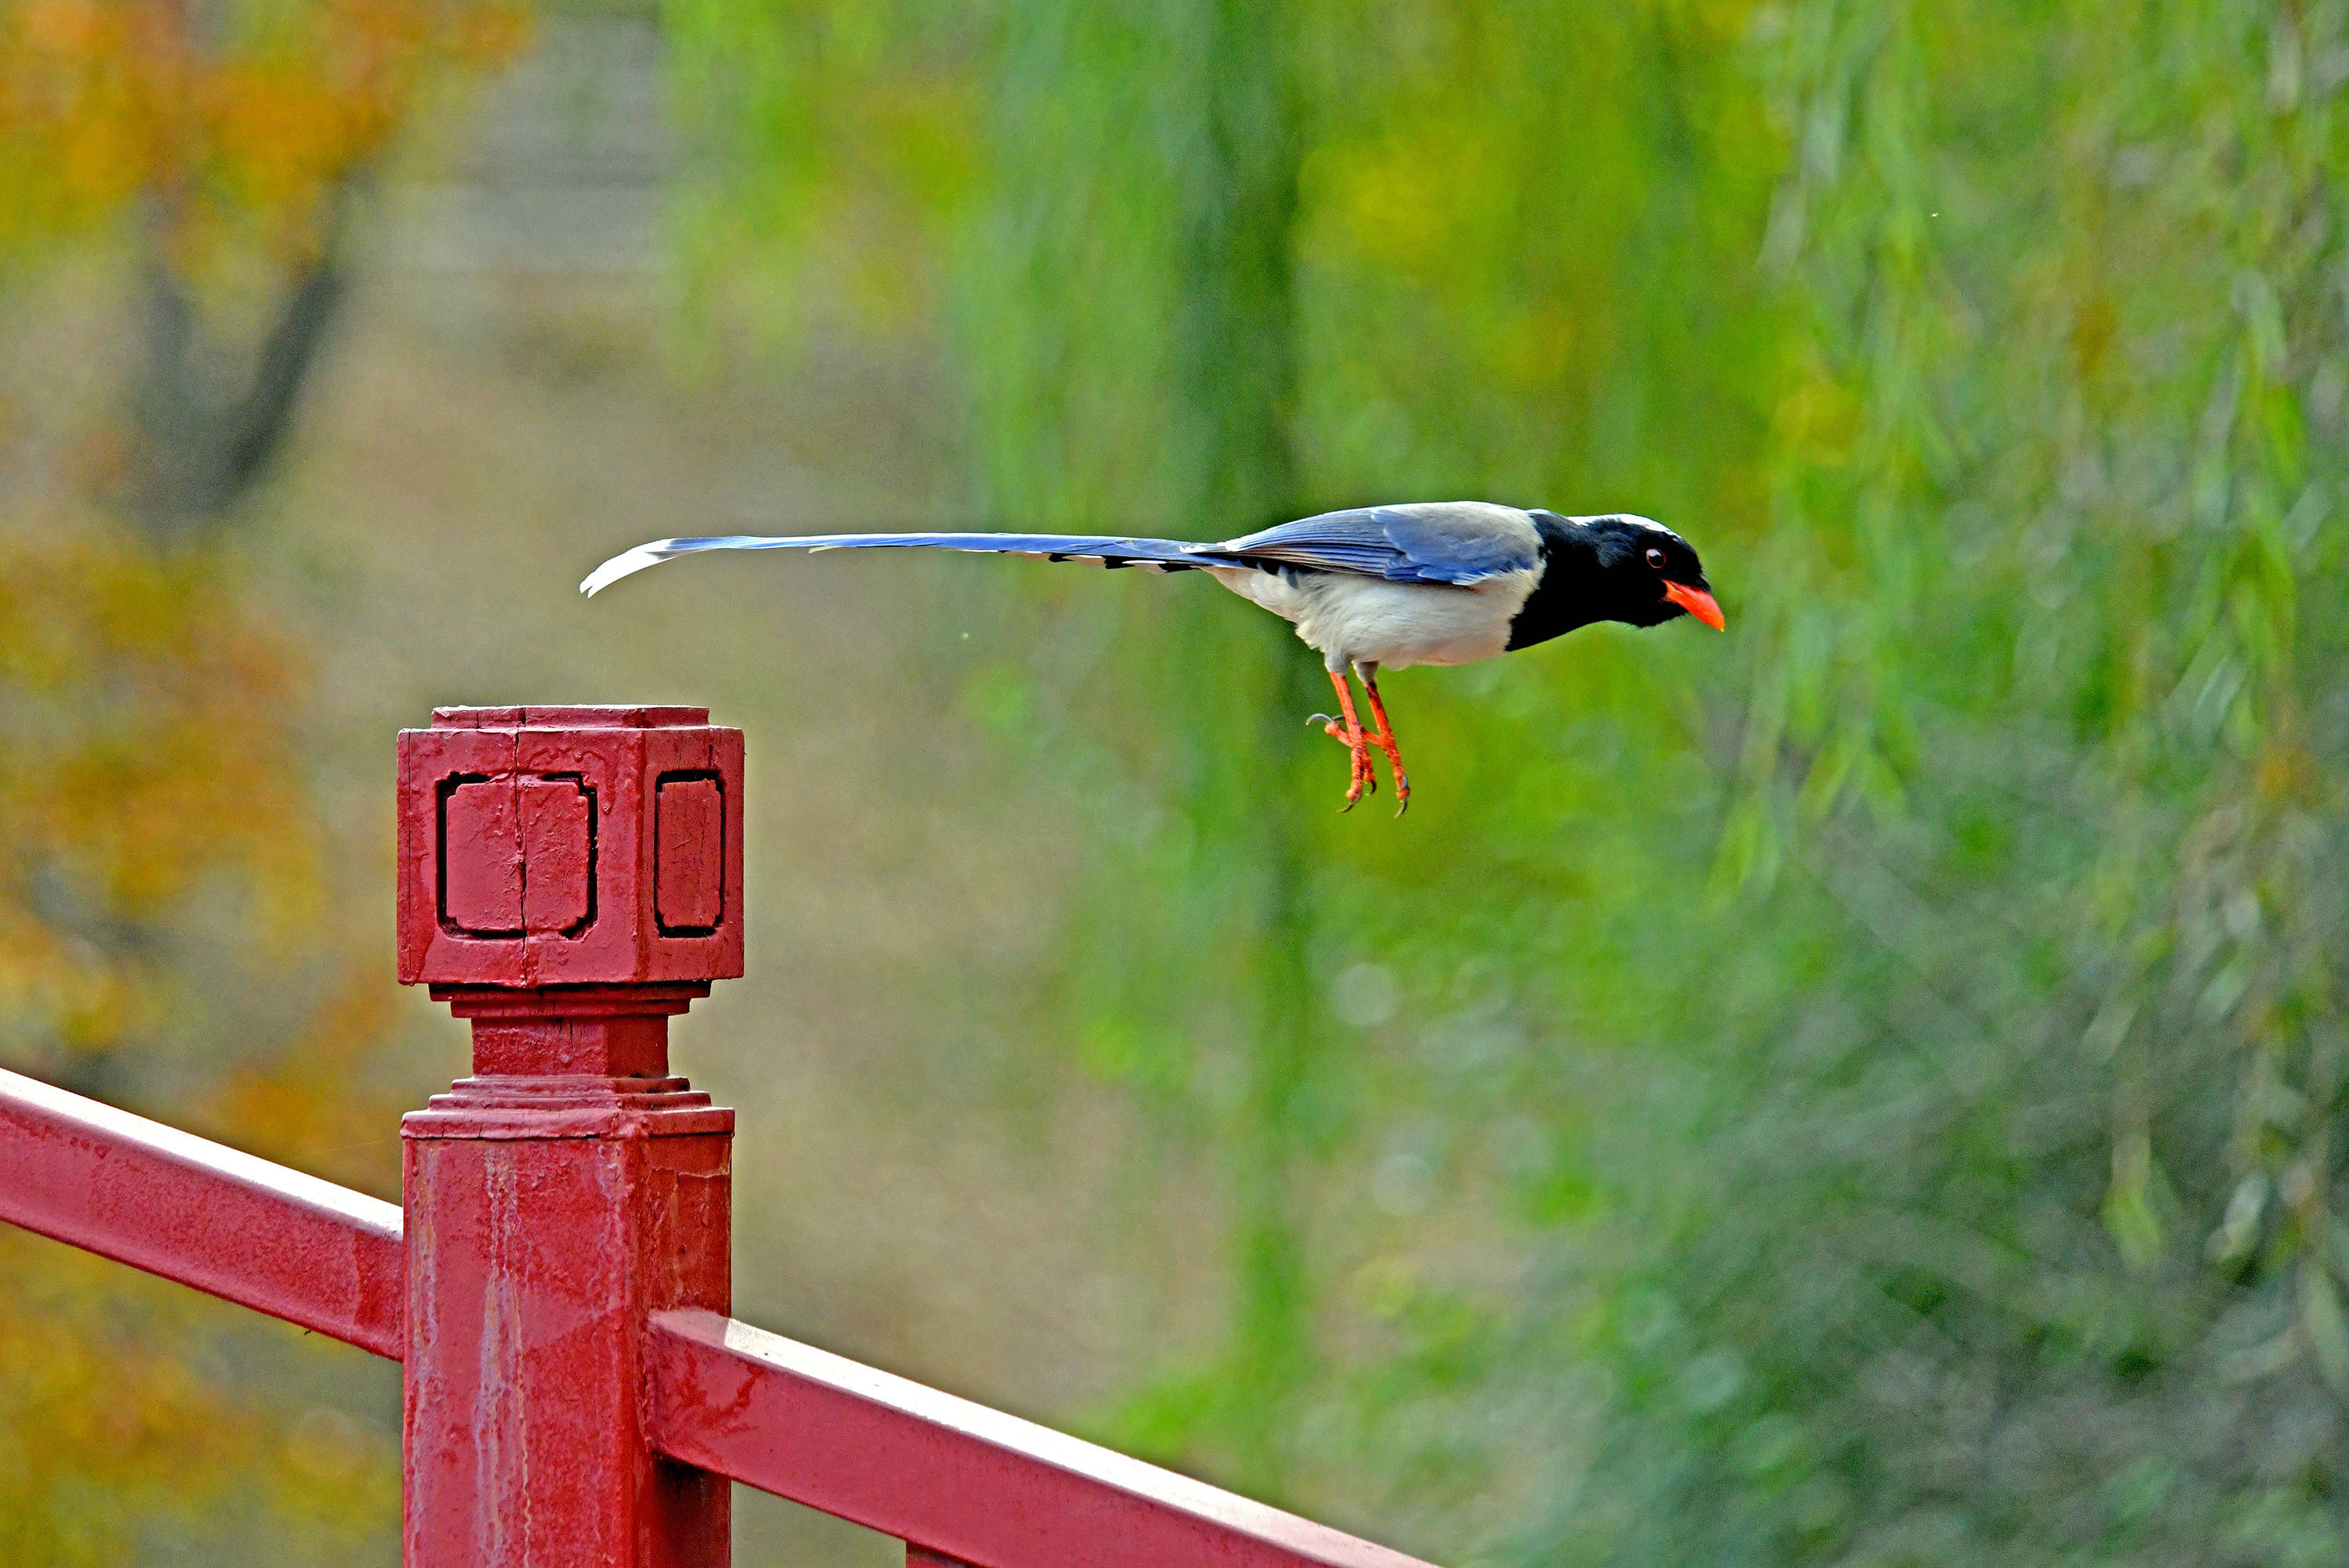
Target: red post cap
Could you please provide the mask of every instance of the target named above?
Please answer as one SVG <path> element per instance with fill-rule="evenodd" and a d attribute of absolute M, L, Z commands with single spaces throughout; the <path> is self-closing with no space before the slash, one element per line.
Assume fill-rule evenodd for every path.
<path fill-rule="evenodd" d="M 432 728 L 399 733 L 398 977 L 402 983 L 506 988 L 704 983 L 743 974 L 742 732 L 709 724 L 706 708 L 657 707 L 437 708 Z"/>

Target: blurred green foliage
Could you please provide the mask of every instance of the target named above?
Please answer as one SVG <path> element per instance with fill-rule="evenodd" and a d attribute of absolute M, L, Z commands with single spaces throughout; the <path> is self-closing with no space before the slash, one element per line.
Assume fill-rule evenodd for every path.
<path fill-rule="evenodd" d="M 2344 1553 L 2349 1247 L 2339 1190 L 2349 631 L 2343 521 L 2344 7 L 2200 0 L 1930 6 L 1900 0 L 1402 0 L 1392 5 L 670 0 L 677 86 L 700 158 L 680 208 L 688 296 L 701 317 L 785 346 L 822 311 L 888 333 L 936 323 L 956 346 L 971 509 L 999 522 L 1226 536 L 1283 513 L 1370 499 L 1471 497 L 1661 517 L 1704 550 L 1733 633 L 1591 631 L 1491 668 L 1399 676 L 1390 691 L 1422 793 L 1407 821 L 1328 815 L 1342 759 L 1304 727 L 1310 656 L 1201 583 L 971 571 L 1002 657 L 971 698 L 1062 792 L 1094 880 L 1066 941 L 1047 1058 L 1128 1083 L 1176 1150 L 1218 1163 L 1233 1212 L 1229 1346 L 1143 1390 L 1103 1429 L 1457 1563 L 2337 1563 Z"/>

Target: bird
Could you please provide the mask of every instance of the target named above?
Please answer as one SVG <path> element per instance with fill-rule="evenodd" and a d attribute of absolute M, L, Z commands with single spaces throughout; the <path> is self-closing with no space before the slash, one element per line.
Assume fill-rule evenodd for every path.
<path fill-rule="evenodd" d="M 1371 748 L 1385 754 L 1401 814 L 1409 807 L 1411 786 L 1378 685 L 1379 673 L 1422 665 L 1464 665 L 1525 649 L 1602 620 L 1648 628 L 1686 615 L 1720 631 L 1727 623 L 1693 548 L 1679 534 L 1647 517 L 1625 513 L 1573 516 L 1490 502 L 1467 500 L 1378 505 L 1329 511 L 1215 543 L 1153 538 L 997 532 L 889 532 L 770 537 L 734 535 L 656 540 L 606 560 L 579 584 L 591 596 L 628 575 L 678 556 L 713 551 L 930 547 L 1161 572 L 1204 571 L 1235 593 L 1291 623 L 1300 639 L 1322 655 L 1340 712 L 1309 718 L 1350 750 L 1345 811 L 1377 788 Z M 1375 728 L 1361 724 L 1348 681 L 1349 671 L 1362 684 Z"/>

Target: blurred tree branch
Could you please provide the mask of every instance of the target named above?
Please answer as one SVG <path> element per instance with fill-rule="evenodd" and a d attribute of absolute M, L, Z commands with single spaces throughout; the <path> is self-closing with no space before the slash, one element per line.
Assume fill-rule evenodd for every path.
<path fill-rule="evenodd" d="M 508 0 L 332 0 L 294 7 L 227 0 L 26 0 L 0 21 L 0 259 L 27 270 L 63 247 L 94 239 L 128 249 L 139 353 L 122 407 L 132 459 L 126 506 L 155 542 L 183 542 L 223 523 L 281 449 L 346 286 L 353 203 L 424 93 L 448 72 L 485 68 L 507 57 L 519 41 L 522 11 Z"/>
<path fill-rule="evenodd" d="M 348 938 L 320 904 L 327 861 L 302 754 L 301 654 L 243 601 L 223 536 L 281 456 L 347 289 L 357 196 L 440 80 L 502 60 L 518 40 L 519 10 L 494 0 L 19 0 L 0 9 L 0 283 L 21 311 L 52 286 L 111 315 L 68 395 L 40 387 L 42 364 L 0 404 L 7 514 L 0 519 L 0 1056 L 44 1076 L 134 1107 L 168 1078 L 173 1122 L 203 1121 L 209 1099 L 237 1109 L 240 1145 L 281 1148 L 348 1116 L 381 1014 L 337 991 Z M 256 1562 L 340 1561 L 397 1514 L 389 1451 L 345 1420 L 323 1470 L 299 1423 L 202 1371 L 220 1326 L 208 1307 L 29 1236 L 6 1235 L 0 1253 L 0 1561 L 34 1567 L 130 1562 L 160 1517 L 177 1540 L 205 1509 L 244 1507 Z M 188 951 L 221 937 L 296 1014 L 315 991 L 315 1016 L 278 1039 L 230 1037 L 205 1007 L 253 973 L 192 974 Z M 117 330 L 132 346 L 119 365 L 101 347 Z"/>
<path fill-rule="evenodd" d="M 159 219 L 141 225 L 144 346 L 131 407 L 138 469 L 131 493 L 132 511 L 157 542 L 173 542 L 223 522 L 282 449 L 303 387 L 322 347 L 346 289 L 346 211 L 360 177 L 347 173 L 323 200 L 326 211 L 313 253 L 291 263 L 276 306 L 251 353 L 227 353 L 205 318 L 189 278 L 173 263 L 168 227 Z M 250 360 L 241 377 L 222 366 Z"/>

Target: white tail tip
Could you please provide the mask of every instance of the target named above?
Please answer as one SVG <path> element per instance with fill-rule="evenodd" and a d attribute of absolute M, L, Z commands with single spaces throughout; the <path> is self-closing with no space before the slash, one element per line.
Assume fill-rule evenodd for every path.
<path fill-rule="evenodd" d="M 659 540 L 634 548 L 606 561 L 593 571 L 580 584 L 580 593 L 590 597 L 615 582 L 667 559 L 672 553 L 673 540 Z"/>

